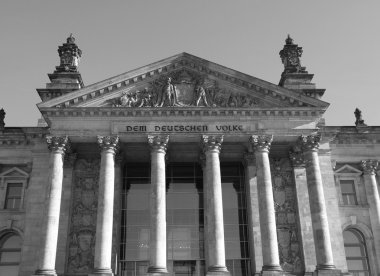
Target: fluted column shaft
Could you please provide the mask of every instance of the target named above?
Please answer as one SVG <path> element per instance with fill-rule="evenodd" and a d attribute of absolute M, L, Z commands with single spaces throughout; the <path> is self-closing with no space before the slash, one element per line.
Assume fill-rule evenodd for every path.
<path fill-rule="evenodd" d="M 114 159 L 118 148 L 119 137 L 102 136 L 98 136 L 98 141 L 101 151 L 101 159 L 99 177 L 99 188 L 96 231 L 96 238 L 94 262 L 94 269 L 91 275 L 113 275 L 111 267 L 112 247 L 113 216 L 114 200 L 115 167 L 115 163 Z"/>
<path fill-rule="evenodd" d="M 376 171 L 378 167 L 378 160 L 363 160 L 361 164 L 363 169 L 364 175 L 364 181 L 368 203 L 370 208 L 369 209 L 371 225 L 374 238 L 374 243 L 377 256 L 380 256 L 380 199 L 379 195 L 378 184 L 376 180 Z M 380 264 L 378 264 L 378 265 L 380 269 Z"/>
<path fill-rule="evenodd" d="M 48 146 L 50 151 L 49 174 L 48 182 L 49 188 L 47 203 L 45 211 L 45 217 L 42 228 L 42 232 L 43 234 L 40 254 L 39 259 L 39 266 L 34 275 L 56 275 L 55 266 L 56 255 L 59 225 L 60 208 L 62 191 L 63 169 L 63 160 L 65 152 L 69 150 L 69 142 L 68 137 L 54 137 L 48 136 L 47 139 Z"/>
<path fill-rule="evenodd" d="M 250 138 L 250 142 L 254 148 L 257 168 L 257 184 L 259 207 L 260 223 L 262 244 L 263 264 L 262 271 L 282 271 L 279 260 L 279 256 L 277 234 L 274 204 L 272 182 L 269 158 L 269 151 L 273 137 L 264 135 L 259 137 L 255 135 Z"/>
<path fill-rule="evenodd" d="M 166 221 L 166 186 L 165 163 L 165 158 L 169 136 L 148 136 L 148 140 L 151 150 L 151 175 L 150 220 L 150 235 L 149 258 L 150 262 L 148 270 L 148 273 L 163 274 L 167 273 L 167 254 L 166 250 L 167 244 Z"/>
<path fill-rule="evenodd" d="M 312 220 L 313 234 L 316 252 L 317 262 L 316 270 L 328 270 L 335 269 L 335 266 L 333 262 L 333 258 L 330 235 L 324 193 L 321 173 L 319 163 L 318 150 L 320 137 L 316 135 L 310 135 L 308 136 L 301 136 L 299 142 L 300 143 L 304 153 L 304 157 L 306 165 L 306 172 L 309 197 L 310 209 Z"/>
<path fill-rule="evenodd" d="M 208 264 L 207 275 L 215 275 L 229 274 L 225 264 L 225 249 L 224 232 L 223 209 L 221 180 L 220 163 L 219 156 L 223 140 L 223 136 L 212 136 L 202 135 L 203 151 L 206 158 L 206 185 L 207 193 L 206 191 L 207 199 L 206 212 L 207 220 L 207 240 Z"/>

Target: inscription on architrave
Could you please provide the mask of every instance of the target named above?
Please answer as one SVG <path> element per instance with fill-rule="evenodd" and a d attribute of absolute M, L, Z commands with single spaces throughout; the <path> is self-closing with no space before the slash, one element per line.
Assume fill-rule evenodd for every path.
<path fill-rule="evenodd" d="M 272 166 L 271 170 L 272 174 L 273 190 L 275 206 L 279 253 L 280 257 L 280 263 L 284 271 L 298 274 L 304 272 L 303 261 L 303 257 L 300 248 L 302 247 L 297 224 L 297 212 L 295 194 L 295 184 L 293 180 L 291 168 L 287 159 L 281 159 L 277 160 L 272 160 Z"/>
<path fill-rule="evenodd" d="M 70 226 L 67 268 L 67 272 L 71 274 L 86 275 L 93 269 L 94 263 L 95 238 L 96 226 L 98 187 L 99 160 L 87 160 L 81 159 L 76 162 L 73 179 L 73 194 Z"/>

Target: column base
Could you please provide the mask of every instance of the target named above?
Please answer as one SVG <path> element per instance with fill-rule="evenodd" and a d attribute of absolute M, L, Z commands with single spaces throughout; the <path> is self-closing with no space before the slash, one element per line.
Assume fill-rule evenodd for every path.
<path fill-rule="evenodd" d="M 322 266 L 318 265 L 315 271 L 314 270 L 313 276 L 340 276 L 342 275 L 342 271 L 338 269 L 333 265 L 327 265 Z M 324 268 L 321 268 L 322 267 Z"/>
<path fill-rule="evenodd" d="M 170 272 L 168 272 L 166 267 L 150 266 L 149 265 L 147 272 L 150 276 L 156 276 L 168 274 Z"/>
<path fill-rule="evenodd" d="M 112 269 L 108 268 L 94 268 L 92 272 L 87 275 L 90 276 L 114 276 L 113 271 L 112 273 Z"/>
<path fill-rule="evenodd" d="M 207 271 L 206 276 L 229 276 L 231 275 L 226 266 L 222 266 L 217 265 L 213 266 L 209 266 Z"/>
<path fill-rule="evenodd" d="M 285 272 L 280 265 L 264 265 L 262 268 L 261 275 L 264 276 L 274 276 L 289 275 L 289 273 Z"/>
<path fill-rule="evenodd" d="M 54 269 L 37 269 L 33 275 L 31 276 L 57 276 L 56 270 Z"/>

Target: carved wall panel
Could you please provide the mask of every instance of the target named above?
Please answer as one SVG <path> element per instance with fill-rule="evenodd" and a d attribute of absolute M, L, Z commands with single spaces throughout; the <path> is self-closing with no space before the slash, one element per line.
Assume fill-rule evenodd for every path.
<path fill-rule="evenodd" d="M 188 106 L 209 107 L 244 107 L 265 106 L 264 102 L 259 99 L 247 94 L 243 94 L 229 89 L 219 87 L 218 82 L 207 77 L 189 70 L 182 69 L 178 71 L 162 76 L 146 85 L 146 87 L 125 92 L 119 97 L 108 100 L 107 104 L 114 107 L 162 107 L 173 106 L 184 107 Z"/>
<path fill-rule="evenodd" d="M 277 231 L 280 262 L 283 270 L 297 274 L 304 272 L 304 264 L 301 247 L 302 245 L 297 220 L 298 215 L 297 211 L 295 185 L 292 175 L 292 171 L 288 159 L 278 159 L 276 160 L 272 160 L 272 166 L 271 170 L 272 174 L 273 190 L 275 206 Z"/>
<path fill-rule="evenodd" d="M 97 210 L 98 188 L 99 160 L 87 160 L 81 159 L 76 162 L 73 179 L 73 192 L 69 237 L 67 268 L 67 273 L 75 275 L 86 275 L 93 269 L 94 261 L 96 222 Z"/>

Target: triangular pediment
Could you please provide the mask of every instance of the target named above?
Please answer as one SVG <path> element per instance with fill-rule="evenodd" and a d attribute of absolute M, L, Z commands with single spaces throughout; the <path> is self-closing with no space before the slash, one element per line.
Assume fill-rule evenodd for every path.
<path fill-rule="evenodd" d="M 316 108 L 323 111 L 330 105 L 322 101 L 242 73 L 191 55 L 183 53 L 105 80 L 88 86 L 81 89 L 41 103 L 37 106 L 42 110 L 52 108 L 118 107 L 127 108 L 161 108 L 170 107 L 229 108 Z"/>
<path fill-rule="evenodd" d="M 13 178 L 28 178 L 29 176 L 29 174 L 20 169 L 16 167 L 14 167 L 0 174 L 0 178 L 6 177 Z"/>
<path fill-rule="evenodd" d="M 344 165 L 340 168 L 335 171 L 336 174 L 347 174 L 358 175 L 356 174 L 360 175 L 363 174 L 361 173 L 363 172 L 354 167 L 350 165 L 346 164 Z"/>

